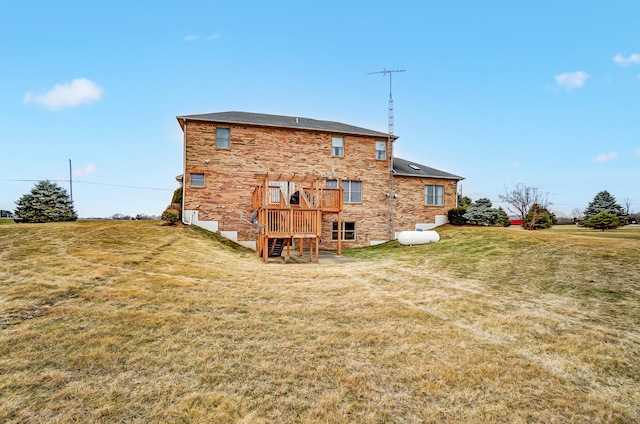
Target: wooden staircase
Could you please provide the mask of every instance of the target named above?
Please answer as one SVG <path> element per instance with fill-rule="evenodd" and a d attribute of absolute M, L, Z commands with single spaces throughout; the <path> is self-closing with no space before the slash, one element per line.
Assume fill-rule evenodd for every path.
<path fill-rule="evenodd" d="M 277 257 L 281 256 L 283 251 L 284 247 L 288 246 L 291 240 L 287 238 L 273 238 L 269 240 L 269 244 L 268 248 L 269 250 L 268 257 Z"/>
<path fill-rule="evenodd" d="M 319 241 L 322 234 L 322 215 L 328 213 L 338 214 L 338 223 L 341 219 L 343 204 L 343 189 L 326 188 L 324 179 L 318 179 L 311 182 L 303 180 L 295 180 L 291 178 L 272 177 L 264 174 L 256 177 L 261 179 L 261 184 L 257 185 L 252 196 L 252 217 L 256 218 L 256 223 L 260 230 L 257 246 L 258 253 L 267 262 L 269 257 L 281 256 L 285 247 L 289 248 L 296 238 L 301 255 L 304 241 L 309 240 L 310 257 L 315 249 L 316 263 L 318 260 Z M 295 181 L 295 193 L 285 192 L 281 186 L 274 186 L 273 182 L 281 181 L 289 185 Z M 338 252 L 341 253 L 341 243 L 338 239 Z"/>

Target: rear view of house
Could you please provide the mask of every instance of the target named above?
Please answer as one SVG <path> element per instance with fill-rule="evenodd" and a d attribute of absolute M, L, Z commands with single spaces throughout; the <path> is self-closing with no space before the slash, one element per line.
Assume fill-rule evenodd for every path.
<path fill-rule="evenodd" d="M 416 224 L 434 223 L 437 215 L 443 215 L 456 205 L 457 182 L 463 178 L 393 157 L 393 147 L 396 137 L 380 132 L 337 122 L 296 117 L 240 112 L 224 112 L 176 117 L 184 133 L 184 166 L 182 216 L 185 223 L 198 225 L 221 234 L 266 256 L 276 254 L 294 241 L 317 248 L 337 249 L 372 245 L 393 239 L 398 231 L 416 228 Z"/>

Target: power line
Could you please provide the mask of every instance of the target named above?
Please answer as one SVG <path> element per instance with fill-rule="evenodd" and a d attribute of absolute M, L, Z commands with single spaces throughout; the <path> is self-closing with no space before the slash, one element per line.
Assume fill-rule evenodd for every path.
<path fill-rule="evenodd" d="M 139 189 L 147 190 L 164 191 L 175 191 L 175 189 L 160 188 L 154 187 L 149 187 L 126 185 L 114 184 L 94 182 L 88 181 L 74 180 L 74 183 L 80 183 L 85 184 L 106 186 L 126 188 Z M 38 182 L 43 180 L 27 179 L 0 179 L 0 181 L 15 182 Z M 56 182 L 64 182 L 68 184 L 69 180 L 60 180 L 50 179 L 47 181 Z"/>

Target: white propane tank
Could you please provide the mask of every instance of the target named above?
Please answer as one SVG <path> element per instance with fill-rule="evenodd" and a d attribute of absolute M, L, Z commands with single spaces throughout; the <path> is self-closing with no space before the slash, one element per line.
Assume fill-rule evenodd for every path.
<path fill-rule="evenodd" d="M 402 245 L 415 245 L 439 242 L 440 238 L 439 234 L 435 231 L 428 230 L 430 231 L 403 231 L 398 234 L 398 242 Z"/>

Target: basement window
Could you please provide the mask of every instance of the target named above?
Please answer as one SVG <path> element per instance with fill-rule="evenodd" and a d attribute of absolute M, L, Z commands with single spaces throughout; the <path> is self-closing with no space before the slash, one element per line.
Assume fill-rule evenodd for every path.
<path fill-rule="evenodd" d="M 342 222 L 342 228 L 341 232 L 342 240 L 347 241 L 355 241 L 356 237 L 356 222 Z M 338 221 L 334 221 L 332 224 L 332 240 L 338 240 Z"/>

